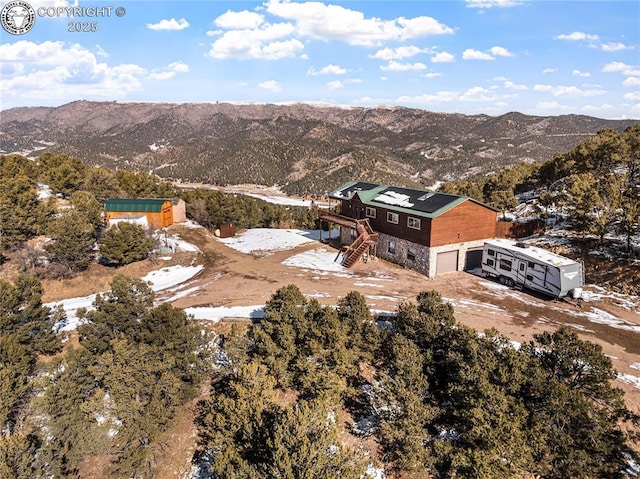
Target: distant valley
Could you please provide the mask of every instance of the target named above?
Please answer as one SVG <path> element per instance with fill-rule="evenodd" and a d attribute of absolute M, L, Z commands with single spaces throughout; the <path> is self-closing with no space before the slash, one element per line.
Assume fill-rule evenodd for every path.
<path fill-rule="evenodd" d="M 220 185 L 253 184 L 279 187 L 287 193 L 320 195 L 351 179 L 414 186 L 429 187 L 439 181 L 461 179 L 490 172 L 525 161 L 534 162 L 550 159 L 555 153 L 569 151 L 580 141 L 604 128 L 623 130 L 639 120 L 606 120 L 582 115 L 530 116 L 514 112 L 499 116 L 448 114 L 399 107 L 349 108 L 305 104 L 127 103 L 78 101 L 58 107 L 15 108 L 0 113 L 0 154 L 19 153 L 33 157 L 45 151 L 75 156 L 92 165 L 148 171 L 169 179 Z"/>

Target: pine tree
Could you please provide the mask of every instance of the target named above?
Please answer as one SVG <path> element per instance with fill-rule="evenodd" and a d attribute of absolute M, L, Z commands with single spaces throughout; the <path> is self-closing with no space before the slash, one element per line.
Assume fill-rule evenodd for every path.
<path fill-rule="evenodd" d="M 111 284 L 111 288 L 107 293 L 97 295 L 94 304 L 94 309 L 88 312 L 79 311 L 79 316 L 87 321 L 78 327 L 81 344 L 93 354 L 98 355 L 111 349 L 109 344 L 112 339 L 129 338 L 137 337 L 143 319 L 153 305 L 154 294 L 148 284 L 141 280 L 133 279 L 123 275 L 116 275 Z"/>
<path fill-rule="evenodd" d="M 54 191 L 62 194 L 68 197 L 75 191 L 79 190 L 85 179 L 86 166 L 80 159 L 67 156 L 63 154 L 54 154 L 46 152 L 39 156 L 36 161 L 39 171 L 41 181 L 45 183 Z"/>
<path fill-rule="evenodd" d="M 111 226 L 99 243 L 101 257 L 107 261 L 117 266 L 121 266 L 145 259 L 150 253 L 154 246 L 154 240 L 147 236 L 143 228 L 138 225 L 126 222 L 122 222 Z"/>
<path fill-rule="evenodd" d="M 71 274 L 85 270 L 93 260 L 93 248 L 96 240 L 94 227 L 82 212 L 71 210 L 63 213 L 56 217 L 50 226 L 48 233 L 52 242 L 45 244 L 45 249 L 49 254 L 51 262 L 61 265 Z"/>

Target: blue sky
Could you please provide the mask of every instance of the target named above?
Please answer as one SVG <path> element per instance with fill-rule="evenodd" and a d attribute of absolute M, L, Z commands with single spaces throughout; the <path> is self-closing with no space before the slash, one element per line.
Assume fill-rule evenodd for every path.
<path fill-rule="evenodd" d="M 66 2 L 58 0 L 25 0 L 37 12 L 34 27 L 23 35 L 11 35 L 0 29 L 0 109 L 22 106 L 56 106 L 76 100 L 188 102 L 249 102 L 268 103 L 313 102 L 355 106 L 399 105 L 439 112 L 497 115 L 511 111 L 537 115 L 585 114 L 603 118 L 640 118 L 640 3 L 636 0 L 614 1 L 477 0 L 435 1 L 301 1 L 270 0 L 263 2 L 227 1 L 182 1 Z M 69 17 L 59 6 L 111 7 L 110 17 Z M 85 23 L 92 32 L 68 32 L 75 22 Z M 125 7 L 124 16 L 115 16 L 116 7 Z"/>

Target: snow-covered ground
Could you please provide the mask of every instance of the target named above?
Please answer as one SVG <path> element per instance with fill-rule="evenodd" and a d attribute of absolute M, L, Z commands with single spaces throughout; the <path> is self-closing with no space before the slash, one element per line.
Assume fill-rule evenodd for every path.
<path fill-rule="evenodd" d="M 205 320 L 217 322 L 224 318 L 243 318 L 260 319 L 264 317 L 264 305 L 255 305 L 253 306 L 219 307 L 193 307 L 185 308 L 186 313 L 193 316 L 194 319 L 201 320 Z"/>
<path fill-rule="evenodd" d="M 221 239 L 219 241 L 236 250 L 246 254 L 251 254 L 265 256 L 269 255 L 276 251 L 288 250 L 298 246 L 318 239 L 318 232 L 293 229 L 280 229 L 256 228 L 247 230 L 245 232 L 234 237 Z"/>
<path fill-rule="evenodd" d="M 313 271 L 316 275 L 325 275 L 332 274 L 345 277 L 349 277 L 354 274 L 348 269 L 341 265 L 341 256 L 337 256 L 335 252 L 331 252 L 323 248 L 313 250 L 304 252 L 292 256 L 283 261 L 284 265 Z"/>
<path fill-rule="evenodd" d="M 203 265 L 191 266 L 184 266 L 176 265 L 159 269 L 151 272 L 142 278 L 143 281 L 147 281 L 154 292 L 159 292 L 172 287 L 175 287 L 184 283 L 196 275 L 203 269 Z M 76 312 L 78 308 L 92 309 L 96 294 L 68 299 L 54 302 L 47 303 L 44 305 L 54 309 L 60 304 L 65 312 L 66 318 L 56 325 L 56 331 L 69 331 L 74 329 L 80 324 L 80 320 L 77 316 Z"/>

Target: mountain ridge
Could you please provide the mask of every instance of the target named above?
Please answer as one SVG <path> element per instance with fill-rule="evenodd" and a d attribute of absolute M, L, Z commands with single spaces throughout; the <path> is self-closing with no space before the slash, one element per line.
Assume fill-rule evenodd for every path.
<path fill-rule="evenodd" d="M 425 187 L 444 180 L 457 180 L 524 162 L 545 161 L 556 153 L 570 150 L 579 141 L 607 127 L 621 131 L 640 120 L 607 120 L 583 115 L 535 116 L 512 112 L 497 116 L 433 112 L 404 107 L 349 107 L 300 103 L 286 104 L 92 102 L 80 100 L 57 107 L 36 107 L 14 108 L 0 112 L 0 154 L 18 152 L 32 156 L 48 151 L 76 156 L 91 165 L 144 170 L 169 179 L 225 185 L 248 183 L 280 187 L 290 194 L 321 194 L 350 179 Z"/>

